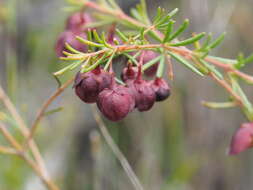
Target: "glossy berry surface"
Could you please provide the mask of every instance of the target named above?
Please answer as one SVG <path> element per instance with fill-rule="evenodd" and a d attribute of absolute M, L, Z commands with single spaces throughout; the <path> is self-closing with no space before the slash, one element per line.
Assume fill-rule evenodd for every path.
<path fill-rule="evenodd" d="M 115 85 L 110 89 L 106 89 L 101 92 L 98 97 L 97 105 L 99 109 L 105 117 L 112 121 L 117 121 L 121 120 L 127 116 L 129 112 L 130 112 L 134 109 L 135 105 L 135 101 L 128 88 L 120 85 Z"/>
<path fill-rule="evenodd" d="M 86 73 L 80 74 L 82 73 L 77 73 L 74 86 L 76 94 L 80 99 L 87 103 L 95 103 L 100 92 L 106 88 L 108 88 L 110 87 L 112 82 L 112 75 L 99 68 L 97 68 L 92 71 Z"/>
<path fill-rule="evenodd" d="M 144 80 L 138 80 L 138 79 L 128 84 L 134 97 L 135 97 L 136 107 L 139 111 L 147 111 L 151 109 L 154 104 L 155 100 L 156 99 L 154 90 L 153 90 L 148 82 Z"/>

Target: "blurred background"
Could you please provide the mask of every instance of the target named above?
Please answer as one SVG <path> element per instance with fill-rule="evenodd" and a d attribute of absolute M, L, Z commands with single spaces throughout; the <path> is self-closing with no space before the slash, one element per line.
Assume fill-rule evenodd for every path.
<path fill-rule="evenodd" d="M 232 134 L 239 125 L 246 120 L 238 109 L 218 110 L 211 110 L 201 106 L 200 102 L 204 100 L 213 101 L 224 101 L 227 97 L 224 91 L 208 78 L 202 79 L 174 62 L 175 74 L 175 80 L 170 83 L 172 87 L 172 96 L 167 100 L 161 103 L 157 103 L 151 111 L 143 113 L 136 112 L 132 113 L 123 121 L 114 124 L 105 120 L 108 129 L 116 142 L 127 158 L 146 190 L 248 190 L 253 188 L 253 160 L 253 151 L 248 151 L 236 157 L 227 156 L 227 150 Z M 62 10 L 68 5 L 62 0 L 0 0 L 0 82 L 4 87 L 27 123 L 31 124 L 41 103 L 57 88 L 57 84 L 51 74 L 64 66 L 57 58 L 54 51 L 54 44 L 57 37 L 64 28 L 65 19 L 70 13 Z M 74 94 L 72 89 L 68 88 L 49 108 L 64 107 L 62 111 L 44 118 L 37 132 L 36 139 L 43 154 L 50 173 L 62 190 L 126 190 L 133 189 L 132 185 L 115 157 L 98 131 L 97 125 L 93 118 L 90 106 L 82 103 Z M 229 58 L 235 58 L 241 52 L 248 54 L 253 51 L 253 11 L 253 0 L 148 0 L 148 8 L 152 17 L 156 7 L 160 6 L 170 11 L 176 7 L 181 10 L 175 19 L 180 23 L 184 18 L 189 18 L 191 22 L 190 29 L 184 34 L 189 36 L 193 32 L 211 32 L 216 36 L 226 31 L 227 35 L 223 44 L 212 53 L 216 55 Z M 43 186 L 31 170 L 22 160 L 8 156 L 0 155 L 0 190 L 45 190 Z M 133 0 L 120 0 L 120 4 L 126 12 L 139 1 Z M 253 66 L 248 66 L 244 72 L 253 73 Z M 73 73 L 68 73 L 61 80 L 67 80 Z M 244 85 L 246 90 L 251 93 L 252 87 Z M 12 132 L 18 134 L 14 127 Z M 4 106 L 0 104 L 0 110 Z M 0 142 L 4 141 L 1 136 Z"/>

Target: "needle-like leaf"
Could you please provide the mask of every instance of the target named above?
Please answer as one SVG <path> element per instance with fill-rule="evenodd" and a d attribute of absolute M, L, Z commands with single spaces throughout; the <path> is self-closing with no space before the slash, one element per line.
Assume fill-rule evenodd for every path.
<path fill-rule="evenodd" d="M 205 33 L 201 33 L 196 35 L 195 36 L 185 40 L 172 44 L 169 45 L 173 46 L 183 46 L 191 44 L 199 40 L 205 36 Z"/>
<path fill-rule="evenodd" d="M 201 76 L 204 76 L 204 74 L 202 73 L 190 63 L 182 57 L 181 56 L 171 52 L 168 52 L 169 55 L 171 55 L 171 57 L 178 61 L 178 62 L 182 64 L 197 74 Z"/>

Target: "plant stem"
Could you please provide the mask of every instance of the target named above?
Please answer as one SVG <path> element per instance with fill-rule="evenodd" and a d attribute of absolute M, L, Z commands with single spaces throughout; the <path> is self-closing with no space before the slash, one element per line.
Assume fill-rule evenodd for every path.
<path fill-rule="evenodd" d="M 133 170 L 125 157 L 113 140 L 105 125 L 100 116 L 97 112 L 93 104 L 92 109 L 94 118 L 96 121 L 101 132 L 107 143 L 121 164 L 127 175 L 131 181 L 136 190 L 142 190 L 144 189 L 141 184 L 139 180 Z"/>
<path fill-rule="evenodd" d="M 32 154 L 37 162 L 34 162 L 31 160 L 26 156 L 23 148 L 16 140 L 8 131 L 4 124 L 0 123 L 0 130 L 1 132 L 14 148 L 18 155 L 22 157 L 34 170 L 38 175 L 46 186 L 47 186 L 49 190 L 59 190 L 59 189 L 52 181 L 49 177 L 45 166 L 44 161 L 36 144 L 32 138 L 28 144 L 28 145 L 31 150 Z M 0 84 L 0 100 L 2 100 L 4 104 L 11 114 L 17 123 L 18 128 L 24 137 L 27 138 L 29 134 L 29 130 L 25 123 L 14 106 L 9 98 L 5 93 L 3 89 Z"/>
<path fill-rule="evenodd" d="M 28 162 L 26 163 L 32 167 L 32 168 L 37 174 L 41 179 L 43 183 L 47 186 L 49 190 L 59 190 L 59 188 L 49 179 L 47 175 L 45 175 L 39 166 L 31 159 L 29 157 L 26 153 L 21 150 L 23 150 L 22 147 L 8 130 L 6 126 L 2 123 L 0 121 L 0 133 L 2 133 L 2 134 L 14 149 L 13 150 L 11 149 L 13 153 L 17 155 L 25 161 Z"/>
<path fill-rule="evenodd" d="M 29 133 L 29 130 L 25 123 L 21 117 L 13 104 L 0 85 L 0 100 L 2 100 L 6 107 L 9 111 L 17 123 L 18 128 L 22 134 L 25 138 L 28 137 Z M 29 146 L 33 155 L 38 163 L 45 174 L 46 175 L 47 175 L 46 168 L 43 159 L 37 146 L 35 142 L 31 139 Z"/>
<path fill-rule="evenodd" d="M 44 114 L 51 103 L 66 89 L 74 80 L 74 78 L 72 78 L 69 80 L 60 87 L 47 99 L 39 110 L 35 120 L 32 125 L 30 132 L 26 140 L 25 144 L 29 144 L 29 143 L 33 137 L 36 130 L 40 121 L 41 121 L 44 115 Z"/>

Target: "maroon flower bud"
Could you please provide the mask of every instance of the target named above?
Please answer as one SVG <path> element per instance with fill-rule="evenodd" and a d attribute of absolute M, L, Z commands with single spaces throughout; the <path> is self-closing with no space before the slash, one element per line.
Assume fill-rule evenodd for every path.
<path fill-rule="evenodd" d="M 129 80 L 128 85 L 134 98 L 135 98 L 135 105 L 139 111 L 147 111 L 152 108 L 152 107 L 154 104 L 156 97 L 155 98 L 155 93 L 149 82 L 146 81 L 142 79 L 141 74 L 141 65 L 138 69 L 138 73 L 137 78 L 133 81 Z"/>
<path fill-rule="evenodd" d="M 150 50 L 148 50 L 144 52 L 143 59 L 143 64 L 145 64 L 154 59 L 158 56 L 160 55 L 155 52 Z M 159 63 L 158 62 L 156 63 L 144 71 L 144 74 L 149 77 L 153 77 L 155 75 L 158 68 Z M 140 61 L 140 56 L 136 59 L 139 61 Z"/>
<path fill-rule="evenodd" d="M 68 51 L 65 46 L 66 42 L 67 43 L 72 47 L 77 50 L 82 52 L 86 52 L 87 50 L 87 46 L 84 44 L 83 44 L 76 39 L 76 36 L 79 36 L 85 39 L 86 38 L 86 34 L 84 33 L 68 31 L 64 31 L 59 37 L 56 43 L 55 48 L 56 53 L 58 57 L 64 56 L 63 51 Z"/>
<path fill-rule="evenodd" d="M 123 86 L 114 84 L 115 85 L 112 85 L 111 89 L 106 89 L 101 92 L 98 97 L 97 104 L 98 107 L 105 117 L 112 121 L 117 121 L 121 120 L 127 116 L 127 114 L 133 110 L 135 106 L 135 101 L 128 88 Z"/>
<path fill-rule="evenodd" d="M 74 86 L 76 94 L 80 99 L 87 103 L 92 103 L 96 102 L 98 96 L 100 92 L 106 88 L 108 88 L 111 86 L 112 80 L 112 75 L 98 67 L 98 68 L 86 73 L 81 74 L 83 73 L 78 72 L 76 76 Z"/>
<path fill-rule="evenodd" d="M 239 153 L 244 151 L 249 148 L 253 147 L 253 123 L 243 123 L 240 128 L 237 130 L 232 139 L 230 146 L 229 154 L 232 155 L 234 155 L 239 154 Z"/>
<path fill-rule="evenodd" d="M 93 22 L 92 21 L 92 19 L 90 15 L 86 13 L 82 12 L 77 12 L 73 14 L 68 17 L 66 24 L 66 30 L 79 31 L 83 31 L 82 28 L 83 26 L 84 28 L 85 24 Z"/>
<path fill-rule="evenodd" d="M 121 74 L 121 79 L 125 82 L 129 80 L 133 80 L 137 78 L 138 70 L 138 68 L 136 67 L 132 67 L 132 66 L 130 63 L 128 66 L 124 68 Z"/>
<path fill-rule="evenodd" d="M 156 79 L 151 81 L 151 86 L 155 92 L 156 96 L 156 101 L 162 101 L 166 99 L 170 96 L 170 88 L 168 84 L 164 79 L 160 78 L 156 78 Z"/>

